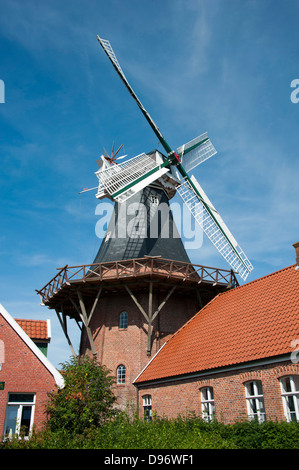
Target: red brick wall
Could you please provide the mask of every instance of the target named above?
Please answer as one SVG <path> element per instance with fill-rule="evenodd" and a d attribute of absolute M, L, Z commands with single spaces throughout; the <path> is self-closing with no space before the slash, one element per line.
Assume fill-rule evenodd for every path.
<path fill-rule="evenodd" d="M 4 343 L 4 360 L 0 374 L 0 381 L 5 383 L 5 389 L 0 391 L 0 436 L 2 436 L 4 427 L 8 396 L 8 392 L 23 393 L 32 393 L 36 394 L 35 402 L 36 402 L 34 414 L 34 424 L 37 429 L 41 427 L 45 418 L 44 411 L 44 405 L 47 398 L 47 392 L 55 389 L 55 381 L 53 377 L 50 373 L 35 355 L 1 315 L 0 316 L 0 338 Z"/>
<path fill-rule="evenodd" d="M 153 322 L 151 356 L 147 356 L 147 335 L 148 327 L 144 317 L 129 295 L 130 294 L 117 294 L 113 297 L 107 296 L 100 299 L 97 309 L 94 314 L 90 325 L 99 362 L 107 366 L 113 376 L 116 377 L 116 370 L 119 364 L 126 365 L 126 384 L 115 385 L 115 391 L 118 397 L 118 404 L 124 407 L 129 403 L 136 405 L 136 390 L 132 383 L 137 376 L 170 335 L 172 334 L 196 313 L 198 306 L 195 301 L 174 293 Z M 133 293 L 147 313 L 148 307 L 148 289 L 143 293 Z M 122 311 L 128 311 L 128 328 L 124 330 L 119 329 L 119 316 Z M 156 294 L 154 286 L 153 303 L 153 313 L 165 298 L 167 293 Z M 83 331 L 81 342 L 81 354 L 90 354 L 90 345 L 86 335 Z"/>
<path fill-rule="evenodd" d="M 148 394 L 152 396 L 152 410 L 159 416 L 175 417 L 180 414 L 185 415 L 192 411 L 201 416 L 201 399 L 200 388 L 208 386 L 213 387 L 214 393 L 216 419 L 225 423 L 232 423 L 239 420 L 247 419 L 247 411 L 245 393 L 245 382 L 252 380 L 262 380 L 266 419 L 273 420 L 285 420 L 283 408 L 279 378 L 288 375 L 299 375 L 299 364 L 286 363 L 282 364 L 278 363 L 270 366 L 256 367 L 230 372 L 214 374 L 205 378 L 196 378 L 183 380 L 156 385 L 139 387 L 139 415 L 143 416 L 143 396 Z"/>

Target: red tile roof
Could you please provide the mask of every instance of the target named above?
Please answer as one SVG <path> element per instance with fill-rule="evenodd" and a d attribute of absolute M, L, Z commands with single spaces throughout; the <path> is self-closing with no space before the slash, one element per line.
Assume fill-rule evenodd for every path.
<path fill-rule="evenodd" d="M 33 320 L 19 319 L 15 319 L 15 320 L 19 325 L 32 340 L 40 340 L 49 341 L 50 339 L 48 331 L 48 327 L 47 322 L 46 320 Z"/>
<path fill-rule="evenodd" d="M 218 295 L 172 336 L 137 378 L 135 383 L 202 371 L 247 362 L 278 355 L 289 353 L 295 349 L 291 345 L 291 341 L 299 337 L 299 272 L 294 265 Z"/>

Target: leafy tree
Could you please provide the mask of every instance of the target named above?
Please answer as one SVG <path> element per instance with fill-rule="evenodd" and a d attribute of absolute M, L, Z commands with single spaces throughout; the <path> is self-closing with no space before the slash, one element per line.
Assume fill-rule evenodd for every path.
<path fill-rule="evenodd" d="M 109 371 L 106 367 L 101 365 L 94 359 L 86 357 L 77 357 L 72 359 L 68 362 L 62 364 L 62 375 L 64 376 L 65 384 L 64 388 L 54 392 L 49 393 L 46 408 L 47 422 L 47 426 L 51 431 L 64 430 L 81 434 L 84 430 L 93 426 L 100 426 L 117 413 L 113 406 L 116 400 L 112 390 L 114 379 L 109 375 Z"/>

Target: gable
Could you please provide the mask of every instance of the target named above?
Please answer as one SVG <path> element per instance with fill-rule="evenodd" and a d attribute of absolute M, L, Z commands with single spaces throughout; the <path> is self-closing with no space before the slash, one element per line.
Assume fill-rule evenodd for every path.
<path fill-rule="evenodd" d="M 13 353 L 14 357 L 16 357 L 19 349 L 24 350 L 24 346 L 30 350 L 30 351 L 40 362 L 48 371 L 53 377 L 58 387 L 63 387 L 64 383 L 63 377 L 45 356 L 29 337 L 21 327 L 12 317 L 0 303 L 0 318 L 2 316 L 9 326 L 14 334 L 18 336 L 19 341 L 15 340 L 14 348 Z M 7 349 L 4 341 L 4 359 L 6 362 Z M 1 336 L 1 329 L 0 334 Z"/>

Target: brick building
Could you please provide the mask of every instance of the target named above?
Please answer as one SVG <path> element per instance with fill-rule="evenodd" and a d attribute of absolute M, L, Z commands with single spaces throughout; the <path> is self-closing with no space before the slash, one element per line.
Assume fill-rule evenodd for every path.
<path fill-rule="evenodd" d="M 20 433 L 20 428 L 25 429 L 28 435 L 33 425 L 39 430 L 45 418 L 44 407 L 48 392 L 63 385 L 63 379 L 61 375 L 49 361 L 46 357 L 46 349 L 50 339 L 49 322 L 43 321 L 13 319 L 1 304 L 0 307 L 0 435 Z"/>
<path fill-rule="evenodd" d="M 298 273 L 294 266 L 239 287 L 233 271 L 191 264 L 170 213 L 170 217 L 158 217 L 161 204 L 167 205 L 170 197 L 156 182 L 138 192 L 130 199 L 135 206 L 130 218 L 121 203 L 116 202 L 112 217 L 94 262 L 90 264 L 63 267 L 38 293 L 44 306 L 55 310 L 73 354 L 77 355 L 68 333 L 68 321 L 75 320 L 81 330 L 80 355 L 90 355 L 106 366 L 114 377 L 118 405 L 124 407 L 128 404 L 138 404 L 140 412 L 153 410 L 171 416 L 191 410 L 211 418 L 215 411 L 217 418 L 230 422 L 248 415 L 257 415 L 261 421 L 266 415 L 269 419 L 298 418 L 298 365 L 290 359 L 293 341 L 299 338 L 298 323 Z M 151 227 L 156 218 L 157 236 L 151 237 Z M 144 220 L 139 219 L 139 206 L 146 207 Z M 165 226 L 169 237 L 163 237 Z M 118 235 L 127 227 L 125 236 Z"/>
<path fill-rule="evenodd" d="M 178 288 L 178 293 L 174 292 L 161 312 L 152 323 L 152 332 L 150 338 L 150 350 L 148 344 L 148 327 L 146 319 L 128 293 L 119 290 L 118 294 L 113 296 L 108 294 L 104 295 L 89 324 L 93 335 L 94 347 L 97 352 L 97 360 L 108 367 L 115 379 L 114 391 L 117 397 L 118 405 L 123 406 L 132 405 L 136 406 L 136 391 L 132 383 L 135 378 L 148 362 L 150 357 L 155 354 L 169 336 L 190 319 L 198 308 L 196 300 L 186 293 L 185 298 Z M 142 284 L 140 279 L 138 287 L 129 287 L 134 297 L 138 297 L 138 302 L 145 313 L 148 311 L 148 297 L 149 283 L 141 289 Z M 152 298 L 152 309 L 154 313 L 170 291 L 172 286 L 164 289 L 154 284 Z M 83 333 L 80 350 L 81 354 L 91 354 L 91 348 L 87 335 Z"/>
<path fill-rule="evenodd" d="M 197 311 L 219 293 L 235 287 L 238 283 L 234 271 L 192 264 L 189 259 L 173 219 L 169 206 L 169 194 L 157 184 L 146 187 L 130 198 L 134 210 L 124 211 L 124 203 L 115 203 L 115 208 L 105 236 L 93 263 L 79 266 L 65 266 L 41 289 L 37 291 L 44 305 L 55 310 L 73 354 L 76 354 L 68 333 L 68 322 L 75 319 L 81 330 L 81 338 L 79 354 L 96 357 L 98 361 L 108 367 L 115 379 L 115 389 L 118 405 L 125 408 L 129 404 L 136 404 L 136 390 L 132 383 L 134 379 L 168 338 L 187 322 Z M 155 237 L 151 236 L 152 225 L 158 227 Z M 125 236 L 119 236 L 123 228 L 127 229 Z M 147 209 L 139 213 L 140 206 Z M 160 211 L 162 203 L 164 210 Z"/>
<path fill-rule="evenodd" d="M 294 265 L 236 288 L 220 294 L 213 299 L 167 341 L 134 381 L 137 391 L 140 416 L 144 413 L 149 416 L 153 410 L 159 415 L 172 417 L 192 411 L 208 420 L 214 416 L 228 424 L 238 420 L 256 417 L 260 420 L 299 420 L 299 366 L 298 362 L 299 338 L 299 267 Z"/>

